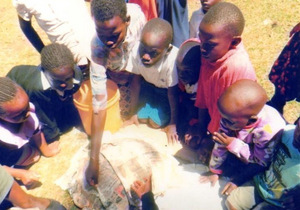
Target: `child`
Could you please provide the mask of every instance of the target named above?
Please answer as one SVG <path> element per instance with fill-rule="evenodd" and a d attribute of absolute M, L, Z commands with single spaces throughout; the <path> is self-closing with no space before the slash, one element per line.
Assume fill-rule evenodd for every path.
<path fill-rule="evenodd" d="M 189 24 L 190 32 L 189 37 L 192 38 L 197 38 L 198 36 L 198 32 L 200 23 L 202 20 L 204 16 L 211 7 L 217 3 L 221 1 L 222 0 L 200 0 L 200 2 L 202 6 L 200 9 L 193 12 L 191 17 L 190 20 Z"/>
<path fill-rule="evenodd" d="M 278 110 L 283 115 L 283 109 L 287 101 L 297 100 L 299 103 L 300 99 L 300 88 L 299 84 L 300 72 L 300 62 L 299 64 L 300 56 L 300 24 L 297 24 L 291 32 L 291 37 L 288 43 L 284 48 L 275 62 L 269 74 L 269 78 L 271 82 L 275 85 L 275 93 L 268 104 L 272 106 Z"/>
<path fill-rule="evenodd" d="M 127 65 L 129 56 L 133 46 L 139 39 L 143 27 L 146 21 L 145 16 L 137 4 L 126 4 L 124 0 L 93 0 L 91 3 L 91 9 L 92 17 L 94 21 L 96 29 L 96 35 L 92 41 L 92 51 L 91 74 L 90 76 L 93 96 L 93 109 L 92 124 L 91 128 L 92 132 L 91 137 L 91 153 L 89 165 L 86 172 L 86 179 L 90 185 L 94 185 L 98 183 L 99 155 L 106 114 L 105 110 L 107 97 L 106 84 L 106 73 L 115 82 L 119 85 L 121 96 L 120 104 L 122 117 L 126 118 L 130 107 L 129 82 L 132 76 L 128 71 L 131 71 L 131 67 Z"/>
<path fill-rule="evenodd" d="M 188 133 L 192 133 L 197 131 L 198 119 L 198 109 L 194 105 L 196 98 L 197 84 L 199 76 L 201 63 L 201 59 L 194 59 L 197 58 L 201 58 L 201 53 L 199 41 L 198 39 L 189 39 L 180 46 L 177 56 L 176 61 L 176 65 L 179 81 L 180 94 L 179 113 L 179 118 L 180 120 L 177 125 L 178 134 L 180 140 L 184 140 L 184 136 Z"/>
<path fill-rule="evenodd" d="M 207 137 L 207 132 L 213 133 L 219 129 L 220 115 L 217 108 L 217 100 L 226 88 L 236 81 L 242 79 L 247 79 L 256 80 L 255 72 L 253 68 L 248 55 L 243 45 L 241 35 L 244 28 L 244 18 L 239 8 L 232 4 L 227 2 L 220 2 L 212 7 L 205 15 L 199 27 L 199 36 L 201 43 L 201 68 L 198 83 L 198 87 L 195 106 L 199 108 L 199 124 L 198 139 L 197 144 L 201 146 L 198 150 L 200 162 L 207 163 L 213 145 L 211 139 Z M 185 139 L 188 144 L 193 137 L 193 135 L 188 135 Z"/>
<path fill-rule="evenodd" d="M 32 24 L 32 17 L 34 17 L 41 29 L 45 32 L 52 43 L 66 44 L 73 54 L 76 63 L 84 70 L 88 64 L 88 60 L 90 59 L 90 44 L 94 31 L 93 23 L 89 13 L 83 0 L 74 0 L 52 1 L 46 2 L 38 0 L 13 0 L 13 4 L 17 11 L 20 25 L 23 32 L 28 39 L 39 53 L 43 50 L 44 44 Z"/>
<path fill-rule="evenodd" d="M 167 21 L 171 24 L 173 31 L 173 39 L 172 44 L 177 47 L 181 47 L 180 46 L 183 42 L 189 38 L 189 33 L 188 12 L 188 7 L 187 0 L 156 0 L 157 3 L 158 17 L 163 19 Z"/>
<path fill-rule="evenodd" d="M 213 140 L 216 142 L 212 153 L 209 165 L 210 171 L 216 174 L 206 177 L 210 180 L 216 181 L 219 175 L 227 176 L 231 178 L 230 183 L 225 186 L 223 193 L 230 194 L 231 189 L 243 184 L 261 171 L 265 169 L 269 166 L 275 147 L 286 124 L 280 114 L 273 108 L 265 104 L 267 100 L 267 95 L 264 89 L 257 83 L 250 80 L 244 79 L 236 82 L 226 89 L 220 97 L 218 101 L 218 108 L 222 117 L 220 124 L 220 132 L 213 132 Z"/>
<path fill-rule="evenodd" d="M 82 75 L 80 70 L 76 65 L 72 53 L 65 45 L 54 43 L 43 48 L 41 55 L 41 65 L 37 67 L 34 66 L 24 69 L 24 66 L 13 68 L 6 76 L 10 78 L 22 86 L 29 96 L 31 102 L 35 105 L 38 118 L 42 125 L 43 131 L 47 142 L 52 142 L 58 140 L 61 134 L 69 130 L 75 126 L 80 126 L 81 122 L 79 114 L 73 102 L 73 94 L 79 89 L 82 79 Z"/>
<path fill-rule="evenodd" d="M 177 55 L 178 49 L 171 44 L 173 35 L 171 25 L 166 21 L 156 17 L 148 22 L 143 29 L 139 44 L 138 42 L 133 49 L 132 58 L 132 65 L 133 63 L 132 73 L 139 75 L 143 78 L 142 83 L 140 76 L 135 76 L 134 83 L 132 87 L 132 113 L 131 122 L 138 124 L 137 117 L 140 122 L 145 123 L 154 128 L 160 128 L 166 126 L 166 131 L 169 143 L 177 142 L 178 138 L 176 131 L 176 127 L 178 107 L 177 97 L 178 79 L 177 73 L 175 65 L 175 60 Z"/>
<path fill-rule="evenodd" d="M 33 104 L 29 103 L 29 99 L 25 91 L 17 84 L 8 78 L 4 77 L 0 77 L 0 131 L 1 135 L 0 140 L 0 164 L 4 165 L 5 169 L 14 177 L 21 180 L 25 185 L 31 184 L 38 179 L 38 175 L 33 172 L 21 169 L 11 168 L 12 165 L 16 167 L 21 166 L 26 167 L 38 161 L 40 157 L 40 152 L 47 157 L 55 156 L 60 150 L 58 141 L 51 144 L 47 144 L 37 118 Z"/>
<path fill-rule="evenodd" d="M 255 176 L 253 181 L 247 183 L 233 191 L 227 199 L 226 204 L 229 210 L 247 210 L 251 209 L 258 210 L 280 210 L 284 209 L 297 210 L 300 208 L 300 202 L 299 198 L 300 188 L 300 181 L 299 177 L 300 169 L 300 125 L 298 121 L 296 129 L 294 125 L 289 125 L 285 127 L 281 141 L 277 146 L 270 167 L 266 171 Z"/>

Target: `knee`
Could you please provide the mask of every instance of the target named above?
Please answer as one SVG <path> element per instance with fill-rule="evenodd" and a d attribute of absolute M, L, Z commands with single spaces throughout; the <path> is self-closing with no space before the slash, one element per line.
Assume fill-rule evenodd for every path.
<path fill-rule="evenodd" d="M 228 201 L 228 198 L 225 202 L 225 204 L 228 210 L 236 210 L 236 208 L 234 208 L 232 204 Z"/>
<path fill-rule="evenodd" d="M 156 124 L 153 120 L 149 119 L 148 122 L 149 126 L 152 128 L 157 129 L 161 127 L 160 125 Z"/>

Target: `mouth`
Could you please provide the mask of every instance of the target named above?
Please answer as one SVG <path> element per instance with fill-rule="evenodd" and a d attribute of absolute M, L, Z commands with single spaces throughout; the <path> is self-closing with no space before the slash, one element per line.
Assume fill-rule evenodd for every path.
<path fill-rule="evenodd" d="M 209 58 L 209 53 L 201 53 L 201 56 L 206 59 Z"/>

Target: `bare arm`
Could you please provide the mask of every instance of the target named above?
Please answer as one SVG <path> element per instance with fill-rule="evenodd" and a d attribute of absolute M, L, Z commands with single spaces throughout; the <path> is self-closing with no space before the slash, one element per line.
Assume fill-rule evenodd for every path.
<path fill-rule="evenodd" d="M 12 176 L 16 179 L 17 179 L 21 180 L 24 185 L 29 185 L 39 180 L 39 174 L 38 174 L 35 172 L 29 170 L 21 169 L 17 169 L 6 166 L 3 166 L 4 169 Z"/>
<path fill-rule="evenodd" d="M 85 173 L 87 182 L 92 186 L 96 185 L 98 183 L 99 165 L 99 155 L 101 147 L 104 128 L 106 117 L 107 112 L 104 108 L 104 110 L 99 110 L 98 113 L 94 113 L 92 117 L 91 138 L 91 150 L 89 164 L 87 169 Z"/>
<path fill-rule="evenodd" d="M 24 34 L 34 47 L 40 54 L 42 50 L 44 46 L 44 45 L 41 39 L 37 33 L 32 26 L 32 23 L 30 19 L 30 21 L 26 21 L 19 16 L 18 15 L 19 22 L 21 29 L 22 30 Z"/>
<path fill-rule="evenodd" d="M 170 122 L 166 129 L 167 133 L 168 143 L 174 143 L 178 142 L 178 138 L 176 126 L 178 118 L 178 106 L 179 102 L 178 89 L 178 85 L 174 85 L 176 86 L 170 87 L 168 89 L 168 100 L 170 105 L 170 109 L 171 113 Z"/>

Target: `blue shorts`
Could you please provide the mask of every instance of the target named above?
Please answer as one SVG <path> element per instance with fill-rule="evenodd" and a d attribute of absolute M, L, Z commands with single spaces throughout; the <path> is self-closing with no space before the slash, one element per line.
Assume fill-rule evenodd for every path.
<path fill-rule="evenodd" d="M 139 119 L 150 119 L 155 123 L 161 127 L 165 126 L 169 123 L 170 119 L 170 107 L 168 97 L 168 89 L 166 88 L 160 88 L 156 87 L 153 85 L 144 81 L 141 86 L 140 101 L 139 109 L 137 114 Z"/>

